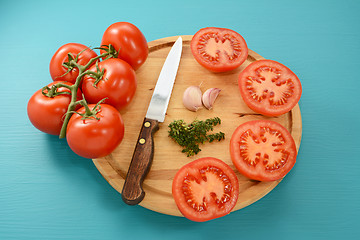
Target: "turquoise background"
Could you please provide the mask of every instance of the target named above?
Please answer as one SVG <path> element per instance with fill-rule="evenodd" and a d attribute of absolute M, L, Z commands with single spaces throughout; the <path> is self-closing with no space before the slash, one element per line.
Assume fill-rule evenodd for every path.
<path fill-rule="evenodd" d="M 359 239 L 360 193 L 360 109 L 358 104 L 360 95 L 360 1 L 317 1 L 311 0 L 285 1 L 212 1 L 124 1 L 118 0 L 96 1 L 8 1 L 0 0 L 0 69 L 1 73 L 0 100 L 1 104 L 0 133 L 0 239 L 175 239 Z M 303 94 L 299 103 L 303 121 L 303 136 L 296 166 L 274 190 L 258 202 L 225 217 L 204 223 L 195 223 L 183 218 L 164 215 L 136 206 L 130 207 L 123 203 L 119 194 L 102 177 L 90 160 L 79 157 L 70 150 L 65 141 L 40 132 L 31 125 L 27 117 L 26 109 L 27 101 L 34 92 L 51 81 L 48 66 L 53 53 L 62 45 L 69 42 L 76 42 L 98 47 L 104 30 L 111 24 L 119 21 L 128 21 L 139 27 L 149 41 L 169 36 L 193 34 L 202 27 L 214 26 L 230 28 L 242 34 L 250 48 L 266 58 L 284 63 L 298 75 L 302 82 Z"/>

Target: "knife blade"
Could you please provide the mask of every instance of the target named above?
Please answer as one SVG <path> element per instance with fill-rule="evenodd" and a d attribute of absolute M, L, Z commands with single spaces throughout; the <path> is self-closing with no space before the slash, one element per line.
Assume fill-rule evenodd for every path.
<path fill-rule="evenodd" d="M 135 148 L 122 191 L 121 195 L 124 202 L 129 205 L 136 205 L 140 203 L 146 195 L 142 187 L 142 184 L 146 176 L 150 169 L 153 160 L 154 152 L 154 146 L 153 135 L 159 128 L 159 122 L 164 122 L 167 109 L 173 87 L 177 73 L 182 51 L 182 39 L 180 36 L 172 47 L 164 63 L 156 84 L 146 115 L 143 122 Z"/>

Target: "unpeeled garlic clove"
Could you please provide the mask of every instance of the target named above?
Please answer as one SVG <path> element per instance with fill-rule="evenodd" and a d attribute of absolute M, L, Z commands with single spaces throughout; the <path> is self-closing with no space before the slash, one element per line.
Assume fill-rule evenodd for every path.
<path fill-rule="evenodd" d="M 184 91 L 183 98 L 183 103 L 184 105 L 188 110 L 196 112 L 196 111 L 202 107 L 202 93 L 200 87 L 196 86 L 190 86 Z"/>
<path fill-rule="evenodd" d="M 202 102 L 205 107 L 210 110 L 212 107 L 221 90 L 222 89 L 216 88 L 211 88 L 207 90 L 206 90 L 202 96 Z"/>

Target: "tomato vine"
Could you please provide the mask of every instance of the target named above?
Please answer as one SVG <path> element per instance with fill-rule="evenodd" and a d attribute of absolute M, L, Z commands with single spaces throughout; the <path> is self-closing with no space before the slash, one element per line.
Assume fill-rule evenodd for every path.
<path fill-rule="evenodd" d="M 68 123 L 73 113 L 75 113 L 75 109 L 78 104 L 80 104 L 86 108 L 86 113 L 87 117 L 95 116 L 95 120 L 98 119 L 96 116 L 97 111 L 95 110 L 104 100 L 99 101 L 95 108 L 91 111 L 88 107 L 85 99 L 83 95 L 83 100 L 77 101 L 77 92 L 80 86 L 82 80 L 85 75 L 89 75 L 96 79 L 96 83 L 100 81 L 104 73 L 104 69 L 102 72 L 97 65 L 99 59 L 106 59 L 118 56 L 118 51 L 110 44 L 108 45 L 104 45 L 99 48 L 93 48 L 96 49 L 106 50 L 103 53 L 89 60 L 86 65 L 82 65 L 78 63 L 78 58 L 81 53 L 88 49 L 85 49 L 79 53 L 74 57 L 70 52 L 68 55 L 68 62 L 63 63 L 64 68 L 65 67 L 69 69 L 64 75 L 68 74 L 72 70 L 77 67 L 78 71 L 78 75 L 76 79 L 75 84 L 71 86 L 60 83 L 55 84 L 50 88 L 46 86 L 42 90 L 43 95 L 47 97 L 54 97 L 61 94 L 71 94 L 71 101 L 66 112 L 62 127 L 60 133 L 59 138 L 65 138 Z M 57 92 L 58 87 L 64 87 L 70 90 L 70 92 Z M 94 63 L 95 61 L 97 72 L 88 70 Z"/>

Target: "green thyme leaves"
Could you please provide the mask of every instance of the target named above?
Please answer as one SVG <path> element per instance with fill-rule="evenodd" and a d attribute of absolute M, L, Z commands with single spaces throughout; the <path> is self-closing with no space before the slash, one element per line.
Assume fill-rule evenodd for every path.
<path fill-rule="evenodd" d="M 188 157 L 195 155 L 201 151 L 198 144 L 203 144 L 206 142 L 220 141 L 225 138 L 225 134 L 221 132 L 216 133 L 208 134 L 209 131 L 213 131 L 214 126 L 222 123 L 219 117 L 213 117 L 215 118 L 206 119 L 205 121 L 195 120 L 192 123 L 188 124 L 182 120 L 176 120 L 170 123 L 168 127 L 169 127 L 169 137 L 176 141 L 179 145 L 183 147 L 182 152 L 187 153 Z"/>

